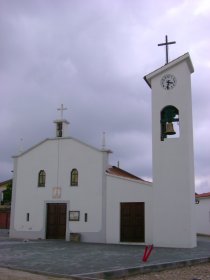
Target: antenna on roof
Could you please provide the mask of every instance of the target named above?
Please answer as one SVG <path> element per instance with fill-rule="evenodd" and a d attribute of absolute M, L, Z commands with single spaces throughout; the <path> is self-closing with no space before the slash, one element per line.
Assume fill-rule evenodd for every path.
<path fill-rule="evenodd" d="M 101 151 L 104 152 L 108 153 L 109 154 L 113 152 L 109 149 L 107 149 L 106 144 L 106 132 L 103 132 L 102 135 L 102 144 Z"/>
<path fill-rule="evenodd" d="M 117 164 L 118 169 L 120 166 L 120 161 L 118 159 Z"/>
<path fill-rule="evenodd" d="M 23 138 L 20 138 L 19 151 L 19 153 L 22 153 L 23 151 Z"/>
<path fill-rule="evenodd" d="M 102 150 L 105 150 L 106 146 L 106 134 L 107 133 L 103 132 L 102 137 Z"/>

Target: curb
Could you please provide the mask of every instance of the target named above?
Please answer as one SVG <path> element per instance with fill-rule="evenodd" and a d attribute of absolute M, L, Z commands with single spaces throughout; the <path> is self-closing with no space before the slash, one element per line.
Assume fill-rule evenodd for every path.
<path fill-rule="evenodd" d="M 167 269 L 171 269 L 180 268 L 203 263 L 210 262 L 210 257 L 204 257 L 206 258 L 191 259 L 173 262 L 155 264 L 128 268 L 116 270 L 104 271 L 96 273 L 85 274 L 81 274 L 71 275 L 70 277 L 74 278 L 75 279 L 87 279 L 85 280 L 92 279 L 114 279 L 122 277 L 127 277 L 136 275 L 140 274 L 144 274 L 152 272 L 157 272 L 162 271 Z"/>

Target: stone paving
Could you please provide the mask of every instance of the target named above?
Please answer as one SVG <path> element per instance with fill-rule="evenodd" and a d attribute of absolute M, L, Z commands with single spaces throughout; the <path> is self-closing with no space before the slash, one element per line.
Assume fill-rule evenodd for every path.
<path fill-rule="evenodd" d="M 198 248 L 188 249 L 154 248 L 147 263 L 142 262 L 142 257 L 144 253 L 145 246 L 133 245 L 120 245 L 100 244 L 78 243 L 69 242 L 57 240 L 33 240 L 27 241 L 4 238 L 0 238 L 0 266 L 45 274 L 63 276 L 72 276 L 80 278 L 102 279 L 107 278 L 114 278 L 118 276 L 129 275 L 133 273 L 141 272 L 144 270 L 163 269 L 169 266 L 181 266 L 192 263 L 210 261 L 210 238 L 199 238 L 198 244 Z"/>

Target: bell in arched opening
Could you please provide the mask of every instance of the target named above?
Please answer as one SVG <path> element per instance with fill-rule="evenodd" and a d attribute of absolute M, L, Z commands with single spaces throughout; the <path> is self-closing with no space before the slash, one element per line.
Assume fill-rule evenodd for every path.
<path fill-rule="evenodd" d="M 174 131 L 173 123 L 172 122 L 168 122 L 166 125 L 166 130 L 164 134 L 169 135 L 173 135 L 177 133 Z"/>

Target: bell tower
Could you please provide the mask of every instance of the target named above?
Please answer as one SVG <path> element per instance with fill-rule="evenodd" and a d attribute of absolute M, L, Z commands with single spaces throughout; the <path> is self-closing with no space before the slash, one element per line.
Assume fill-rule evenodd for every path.
<path fill-rule="evenodd" d="M 65 109 L 62 103 L 61 106 L 61 107 L 57 109 L 57 110 L 61 112 L 61 118 L 57 120 L 54 121 L 54 122 L 56 126 L 56 137 L 60 138 L 61 137 L 67 137 L 68 135 L 68 128 L 69 122 L 67 120 L 63 119 L 63 111 L 68 109 L 66 107 Z"/>
<path fill-rule="evenodd" d="M 192 248 L 196 246 L 197 242 L 196 238 L 195 217 L 194 209 L 195 205 L 194 166 L 193 138 L 192 117 L 191 82 L 191 75 L 194 70 L 189 54 L 187 53 L 182 56 L 166 64 L 162 67 L 143 77 L 152 91 L 152 136 L 153 158 L 153 241 L 155 246 L 182 248 Z"/>

